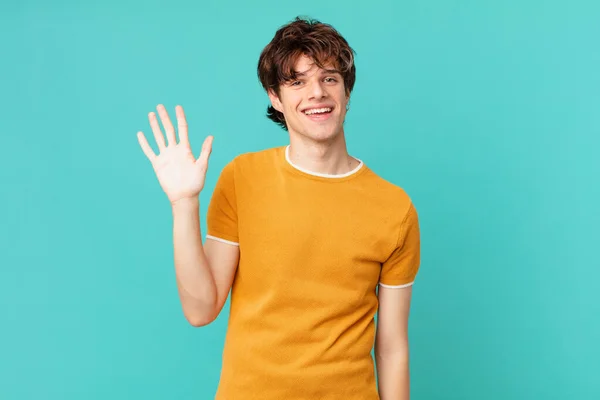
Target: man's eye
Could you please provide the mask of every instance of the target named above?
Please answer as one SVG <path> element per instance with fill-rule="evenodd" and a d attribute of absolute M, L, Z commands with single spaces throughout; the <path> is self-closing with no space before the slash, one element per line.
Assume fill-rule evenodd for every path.
<path fill-rule="evenodd" d="M 337 82 L 337 80 L 336 79 L 332 77 L 329 77 L 325 79 L 327 82 Z"/>
<path fill-rule="evenodd" d="M 290 84 L 293 86 L 296 86 L 300 84 L 302 82 L 298 81 L 294 81 Z"/>

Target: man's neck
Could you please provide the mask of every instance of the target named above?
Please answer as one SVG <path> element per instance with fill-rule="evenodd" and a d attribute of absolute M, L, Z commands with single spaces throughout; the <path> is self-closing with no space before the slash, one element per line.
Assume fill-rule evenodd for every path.
<path fill-rule="evenodd" d="M 290 134 L 289 160 L 295 165 L 305 170 L 320 174 L 337 175 L 341 175 L 351 171 L 359 165 L 359 161 L 348 154 L 345 140 L 343 135 L 339 135 L 333 142 L 316 142 L 294 137 Z"/>

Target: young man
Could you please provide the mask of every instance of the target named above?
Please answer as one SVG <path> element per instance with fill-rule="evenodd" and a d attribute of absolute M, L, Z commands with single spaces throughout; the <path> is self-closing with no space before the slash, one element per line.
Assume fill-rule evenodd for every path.
<path fill-rule="evenodd" d="M 219 314 L 231 290 L 231 306 L 220 381 L 216 396 L 217 400 L 334 400 L 400 400 L 409 398 L 409 350 L 407 328 L 412 286 L 420 263 L 420 239 L 417 213 L 413 204 L 403 189 L 380 178 L 360 160 L 347 154 L 343 125 L 355 79 L 354 52 L 340 34 L 328 24 L 297 19 L 279 29 L 259 57 L 258 74 L 271 102 L 267 116 L 289 132 L 290 145 L 237 156 L 222 170 L 208 208 L 206 243 L 202 245 L 199 218 L 199 193 L 203 189 L 213 137 L 206 138 L 197 161 L 191 152 L 183 108 L 176 107 L 180 143 L 163 105 L 157 108 L 167 135 L 166 145 L 154 112 L 148 117 L 161 154 L 155 155 L 140 131 L 137 139 L 152 164 L 161 185 L 172 204 L 176 278 L 184 314 L 193 326 L 209 325 Z M 375 364 L 370 354 L 375 344 Z M 378 312 L 377 327 L 373 316 Z"/>

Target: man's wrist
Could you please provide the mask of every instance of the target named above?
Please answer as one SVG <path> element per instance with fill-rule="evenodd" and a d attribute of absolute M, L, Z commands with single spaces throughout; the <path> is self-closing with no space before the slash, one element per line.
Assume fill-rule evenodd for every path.
<path fill-rule="evenodd" d="M 171 202 L 171 205 L 174 211 L 177 210 L 182 210 L 197 209 L 199 205 L 199 200 L 198 196 L 193 196 L 195 197 L 184 198 L 178 199 L 174 201 Z"/>

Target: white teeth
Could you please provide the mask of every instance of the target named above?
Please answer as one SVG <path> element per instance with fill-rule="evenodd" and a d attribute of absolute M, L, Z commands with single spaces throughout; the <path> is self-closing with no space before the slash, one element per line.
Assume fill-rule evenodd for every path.
<path fill-rule="evenodd" d="M 309 115 L 312 114 L 323 113 L 332 111 L 331 110 L 331 108 L 320 108 L 316 109 L 310 109 L 305 111 L 305 114 Z"/>

